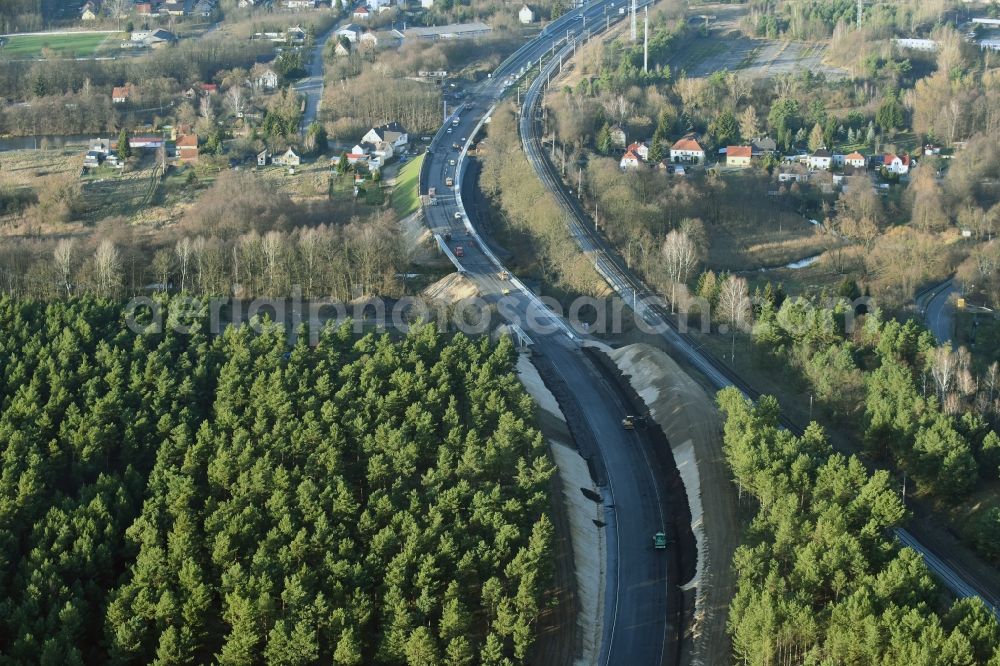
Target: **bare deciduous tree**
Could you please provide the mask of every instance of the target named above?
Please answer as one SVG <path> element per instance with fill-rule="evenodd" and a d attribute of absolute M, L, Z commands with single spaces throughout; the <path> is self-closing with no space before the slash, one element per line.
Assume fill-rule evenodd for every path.
<path fill-rule="evenodd" d="M 759 136 L 760 130 L 756 109 L 751 105 L 743 110 L 738 119 L 741 133 L 744 141 L 748 141 Z"/>
<path fill-rule="evenodd" d="M 225 102 L 231 113 L 238 118 L 242 118 L 246 110 L 247 101 L 241 85 L 233 85 L 226 91 Z"/>
<path fill-rule="evenodd" d="M 71 276 L 73 271 L 75 243 L 74 239 L 62 239 L 57 244 L 53 252 L 53 259 L 67 296 L 69 296 L 72 289 Z"/>
<path fill-rule="evenodd" d="M 187 275 L 189 262 L 192 254 L 192 244 L 191 239 L 185 236 L 176 243 L 175 247 L 175 251 L 179 264 L 181 280 L 180 288 L 183 292 L 186 289 L 187 281 Z"/>
<path fill-rule="evenodd" d="M 676 288 L 678 284 L 686 284 L 700 259 L 699 248 L 687 233 L 683 231 L 673 230 L 666 236 L 661 249 L 666 271 L 671 284 L 671 311 L 676 312 Z"/>
<path fill-rule="evenodd" d="M 106 239 L 101 241 L 96 250 L 94 258 L 94 269 L 98 295 L 107 298 L 113 297 L 121 283 L 122 264 L 120 254 L 114 243 Z"/>
<path fill-rule="evenodd" d="M 731 334 L 731 353 L 732 361 L 735 362 L 735 336 L 737 331 L 745 331 L 749 329 L 752 317 L 752 311 L 747 282 L 744 278 L 730 275 L 721 287 L 718 302 L 719 318 L 729 326 Z"/>

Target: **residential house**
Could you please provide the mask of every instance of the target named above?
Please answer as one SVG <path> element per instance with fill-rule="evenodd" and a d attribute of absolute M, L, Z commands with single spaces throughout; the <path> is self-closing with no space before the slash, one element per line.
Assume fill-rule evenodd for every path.
<path fill-rule="evenodd" d="M 371 16 L 371 11 L 365 6 L 363 5 L 358 7 L 354 10 L 352 14 L 352 18 L 356 20 L 368 20 Z"/>
<path fill-rule="evenodd" d="M 428 9 L 433 8 L 434 4 L 434 0 L 420 0 L 421 7 L 424 9 Z"/>
<path fill-rule="evenodd" d="M 299 26 L 295 26 L 287 29 L 285 34 L 288 41 L 295 43 L 303 43 L 305 40 L 307 35 L 306 31 Z"/>
<path fill-rule="evenodd" d="M 825 149 L 819 149 L 807 156 L 806 161 L 808 168 L 816 170 L 830 170 L 832 163 L 832 155 L 830 151 Z"/>
<path fill-rule="evenodd" d="M 154 13 L 153 2 L 139 2 L 134 5 L 134 9 L 137 15 L 142 16 L 152 16 Z"/>
<path fill-rule="evenodd" d="M 257 4 L 256 0 L 239 0 L 238 5 L 239 8 L 244 8 L 253 7 Z"/>
<path fill-rule="evenodd" d="M 288 9 L 316 9 L 316 0 L 286 0 L 285 5 Z"/>
<path fill-rule="evenodd" d="M 336 56 L 349 56 L 351 52 L 349 48 L 345 46 L 342 42 L 338 41 L 337 42 L 334 48 L 334 52 Z"/>
<path fill-rule="evenodd" d="M 130 84 L 126 84 L 125 86 L 113 87 L 111 98 L 114 104 L 122 104 L 128 102 L 133 92 L 133 86 Z"/>
<path fill-rule="evenodd" d="M 262 89 L 274 89 L 278 87 L 279 83 L 279 77 L 270 67 L 255 67 L 253 72 L 252 70 L 253 82 L 256 87 Z"/>
<path fill-rule="evenodd" d="M 521 8 L 518 13 L 518 18 L 520 23 L 525 24 L 532 24 L 535 20 L 535 13 L 528 5 L 524 4 Z"/>
<path fill-rule="evenodd" d="M 256 161 L 258 166 L 266 166 L 271 159 L 271 153 L 266 148 L 256 155 Z"/>
<path fill-rule="evenodd" d="M 80 8 L 80 16 L 82 21 L 92 21 L 97 19 L 98 10 L 94 3 L 88 1 Z"/>
<path fill-rule="evenodd" d="M 729 167 L 738 167 L 743 168 L 751 166 L 752 150 L 752 146 L 727 146 L 726 153 L 726 165 Z"/>
<path fill-rule="evenodd" d="M 362 138 L 362 143 L 367 142 L 373 144 L 383 141 L 392 144 L 393 148 L 404 148 L 408 143 L 408 134 L 404 127 L 399 123 L 394 121 L 381 126 L 370 129 Z"/>
<path fill-rule="evenodd" d="M 207 96 L 217 94 L 219 90 L 218 85 L 213 83 L 202 83 L 198 85 L 202 94 Z"/>
<path fill-rule="evenodd" d="M 106 156 L 111 153 L 111 141 L 107 139 L 98 138 L 96 139 L 92 139 L 89 144 L 88 152 L 96 153 L 102 156 Z"/>
<path fill-rule="evenodd" d="M 362 152 L 358 152 L 352 149 L 352 152 L 346 153 L 348 164 L 353 165 L 359 162 L 363 162 L 367 160 L 367 156 Z"/>
<path fill-rule="evenodd" d="M 210 17 L 215 7 L 214 0 L 199 0 L 195 5 L 191 14 L 205 18 Z"/>
<path fill-rule="evenodd" d="M 113 153 L 108 155 L 105 159 L 105 165 L 116 168 L 123 168 L 124 164 L 123 161 L 115 154 Z"/>
<path fill-rule="evenodd" d="M 183 16 L 187 14 L 186 0 L 166 0 L 161 7 L 166 14 L 173 16 Z"/>
<path fill-rule="evenodd" d="M 363 27 L 354 23 L 350 23 L 337 30 L 335 34 L 339 37 L 346 37 L 351 43 L 355 43 L 360 37 L 360 35 L 365 31 Z"/>
<path fill-rule="evenodd" d="M 273 164 L 281 166 L 299 166 L 301 163 L 301 157 L 290 147 L 281 155 L 273 157 L 272 162 Z"/>
<path fill-rule="evenodd" d="M 670 160 L 675 163 L 700 164 L 704 164 L 705 160 L 705 151 L 700 145 L 694 137 L 689 135 L 679 140 L 672 145 L 670 151 Z"/>
<path fill-rule="evenodd" d="M 844 167 L 851 167 L 861 169 L 865 168 L 866 163 L 866 159 L 863 155 L 856 151 L 844 156 Z"/>
<path fill-rule="evenodd" d="M 624 128 L 621 124 L 617 124 L 610 128 L 610 137 L 611 145 L 615 147 L 619 147 L 623 149 L 626 147 L 626 133 Z"/>
<path fill-rule="evenodd" d="M 636 155 L 643 161 L 648 161 L 649 157 L 649 146 L 644 142 L 634 142 L 627 147 L 627 152 L 632 152 Z"/>
<path fill-rule="evenodd" d="M 197 134 L 190 134 L 179 137 L 176 142 L 176 154 L 180 162 L 189 163 L 197 162 L 199 154 L 199 143 Z"/>
<path fill-rule="evenodd" d="M 365 0 L 365 3 L 370 10 L 373 11 L 380 12 L 386 9 L 390 8 L 391 0 Z"/>
<path fill-rule="evenodd" d="M 752 157 L 760 157 L 773 154 L 777 152 L 777 145 L 775 140 L 769 137 L 760 137 L 751 140 Z"/>
<path fill-rule="evenodd" d="M 89 151 L 84 155 L 83 168 L 95 168 L 100 165 L 100 161 L 102 157 L 101 154 L 95 151 Z"/>
<path fill-rule="evenodd" d="M 641 161 L 638 155 L 630 149 L 625 152 L 620 161 L 620 170 L 636 169 L 640 167 Z"/>
<path fill-rule="evenodd" d="M 897 155 L 897 154 L 887 153 L 883 159 L 883 164 L 887 172 L 899 175 L 907 174 L 911 165 L 911 160 L 908 154 Z"/>

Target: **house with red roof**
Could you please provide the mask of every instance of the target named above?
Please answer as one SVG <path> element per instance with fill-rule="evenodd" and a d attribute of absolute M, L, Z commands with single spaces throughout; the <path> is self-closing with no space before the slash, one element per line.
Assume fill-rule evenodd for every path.
<path fill-rule="evenodd" d="M 363 5 L 358 7 L 353 11 L 352 18 L 359 20 L 366 20 L 370 18 L 371 14 L 370 10 L 365 6 Z"/>
<path fill-rule="evenodd" d="M 909 172 L 911 164 L 911 160 L 908 154 L 899 155 L 891 153 L 884 154 L 883 164 L 887 172 L 899 175 L 903 175 Z"/>
<path fill-rule="evenodd" d="M 119 104 L 126 103 L 133 92 L 133 88 L 131 84 L 127 84 L 124 86 L 117 86 L 113 88 L 111 97 L 114 104 Z"/>
<path fill-rule="evenodd" d="M 649 146 L 644 142 L 634 142 L 628 146 L 627 151 L 633 153 L 643 161 L 648 161 L 649 157 Z"/>
<path fill-rule="evenodd" d="M 674 143 L 671 147 L 670 152 L 670 159 L 672 163 L 699 164 L 704 164 L 705 160 L 705 152 L 693 135 L 688 135 Z"/>
<path fill-rule="evenodd" d="M 727 146 L 726 151 L 726 163 L 727 167 L 736 167 L 745 168 L 751 166 L 752 151 L 752 147 L 748 145 L 746 146 Z"/>
<path fill-rule="evenodd" d="M 186 163 L 198 162 L 199 148 L 199 143 L 197 134 L 187 134 L 179 137 L 175 143 L 177 156 L 180 161 Z"/>
<path fill-rule="evenodd" d="M 624 170 L 631 169 L 637 169 L 641 163 L 639 156 L 633 150 L 627 150 L 620 161 L 620 169 Z"/>
<path fill-rule="evenodd" d="M 847 166 L 857 168 L 864 168 L 866 164 L 866 160 L 865 156 L 856 151 L 848 154 L 844 157 L 844 165 Z"/>

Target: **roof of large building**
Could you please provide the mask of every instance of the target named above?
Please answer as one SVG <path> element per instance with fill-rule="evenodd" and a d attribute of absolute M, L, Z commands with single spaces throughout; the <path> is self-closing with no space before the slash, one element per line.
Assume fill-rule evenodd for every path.
<path fill-rule="evenodd" d="M 421 27 L 413 27 L 407 28 L 404 32 L 405 36 L 430 38 L 443 37 L 449 37 L 472 36 L 479 34 L 484 34 L 490 32 L 493 28 L 481 22 L 472 22 L 474 23 L 450 24 L 441 26 Z"/>
<path fill-rule="evenodd" d="M 183 147 L 186 148 L 198 148 L 198 137 L 194 134 L 189 135 L 185 135 L 178 138 L 175 145 L 179 148 Z"/>

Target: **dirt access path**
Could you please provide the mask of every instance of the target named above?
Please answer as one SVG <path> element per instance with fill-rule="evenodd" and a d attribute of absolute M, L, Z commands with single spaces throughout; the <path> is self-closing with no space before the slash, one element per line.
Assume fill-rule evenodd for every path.
<path fill-rule="evenodd" d="M 722 451 L 721 419 L 711 396 L 664 352 L 641 342 L 610 351 L 611 357 L 649 408 L 651 417 L 661 426 L 668 440 L 686 491 L 691 512 L 692 528 L 697 540 L 698 556 L 697 572 L 690 586 L 696 588 L 695 615 L 692 631 L 692 663 L 710 665 L 729 663 L 731 656 L 730 641 L 726 631 L 729 604 L 735 591 L 735 579 L 731 564 L 733 553 L 740 540 L 741 531 L 737 515 L 737 498 Z"/>

